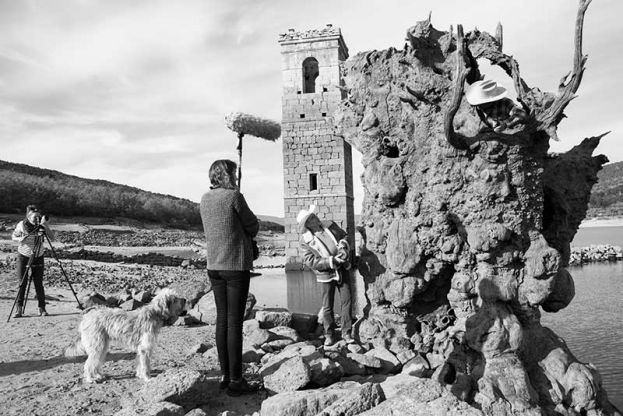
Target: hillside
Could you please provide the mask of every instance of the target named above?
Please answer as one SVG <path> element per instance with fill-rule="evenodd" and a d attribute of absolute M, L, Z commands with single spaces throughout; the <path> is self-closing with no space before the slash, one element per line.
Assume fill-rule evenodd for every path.
<path fill-rule="evenodd" d="M 56 217 L 72 217 L 123 218 L 156 223 L 179 228 L 201 228 L 201 221 L 198 203 L 186 199 L 145 191 L 140 189 L 103 180 L 86 179 L 52 170 L 8 162 L 0 160 L 0 213 L 22 214 L 27 204 L 36 203 L 47 213 Z M 282 231 L 284 226 L 273 222 L 261 221 L 260 228 L 265 230 Z"/>
<path fill-rule="evenodd" d="M 198 204 L 189 200 L 146 191 L 140 189 L 103 180 L 86 179 L 52 170 L 8 162 L 0 160 L 0 212 L 21 215 L 25 206 L 31 203 L 39 204 L 49 214 L 60 217 L 83 217 L 114 218 L 119 217 L 183 228 L 197 228 L 201 226 Z M 599 173 L 599 181 L 593 188 L 587 217 L 606 217 L 623 216 L 623 161 L 606 165 Z M 261 223 L 261 229 L 282 232 L 285 219 L 273 216 L 259 215 Z"/>
<path fill-rule="evenodd" d="M 592 190 L 588 215 L 589 217 L 602 216 L 608 217 L 619 216 L 623 216 L 623 162 L 616 162 L 604 166 L 602 170 L 598 173 L 599 180 Z"/>

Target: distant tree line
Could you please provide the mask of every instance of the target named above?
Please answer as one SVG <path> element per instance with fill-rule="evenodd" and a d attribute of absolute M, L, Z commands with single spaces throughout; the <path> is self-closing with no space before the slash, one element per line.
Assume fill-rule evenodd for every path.
<path fill-rule="evenodd" d="M 0 160 L 0 213 L 24 213 L 26 205 L 33 203 L 39 205 L 45 212 L 53 216 L 66 217 L 76 216 L 106 218 L 122 217 L 141 221 L 152 222 L 179 228 L 200 228 L 202 224 L 198 204 L 189 200 L 151 192 L 102 180 L 87 179 L 65 174 L 57 171 L 39 168 L 23 164 L 12 163 Z M 260 230 L 268 230 L 276 232 L 284 232 L 283 225 L 268 221 L 260 221 Z"/>
<path fill-rule="evenodd" d="M 198 204 L 192 201 L 171 196 L 144 191 L 139 189 L 102 180 L 86 179 L 61 173 L 57 171 L 42 169 L 26 165 L 0 161 L 0 212 L 11 213 L 22 213 L 28 204 L 35 203 L 48 213 L 55 216 L 122 217 L 144 221 L 155 222 L 178 227 L 196 226 L 201 224 Z"/>

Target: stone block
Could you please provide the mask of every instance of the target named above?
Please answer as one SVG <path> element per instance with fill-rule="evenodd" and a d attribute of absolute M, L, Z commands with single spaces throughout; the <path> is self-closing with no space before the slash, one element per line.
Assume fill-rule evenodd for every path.
<path fill-rule="evenodd" d="M 340 380 L 344 374 L 344 370 L 338 362 L 325 358 L 316 358 L 316 359 L 309 361 L 309 365 L 311 376 L 311 382 L 318 386 L 327 386 Z"/>
<path fill-rule="evenodd" d="M 137 396 L 151 402 L 156 402 L 167 401 L 188 408 L 192 408 L 207 402 L 210 398 L 209 388 L 209 384 L 205 377 L 198 371 L 178 368 L 167 370 L 154 378 L 149 379 L 139 391 Z"/>
<path fill-rule="evenodd" d="M 216 323 L 216 306 L 214 300 L 214 296 L 212 293 L 208 293 L 203 296 L 200 299 L 195 305 L 187 314 L 195 318 L 199 322 L 206 324 L 213 325 Z"/>
<path fill-rule="evenodd" d="M 282 310 L 274 310 L 266 309 L 268 310 L 257 311 L 255 317 L 260 323 L 260 328 L 268 329 L 280 326 L 285 326 L 292 327 L 292 315 L 290 312 Z"/>
<path fill-rule="evenodd" d="M 271 366 L 265 369 L 260 373 L 263 379 L 264 387 L 271 393 L 277 393 L 297 390 L 307 385 L 311 379 L 310 366 L 299 356 L 287 359 L 277 366 Z"/>

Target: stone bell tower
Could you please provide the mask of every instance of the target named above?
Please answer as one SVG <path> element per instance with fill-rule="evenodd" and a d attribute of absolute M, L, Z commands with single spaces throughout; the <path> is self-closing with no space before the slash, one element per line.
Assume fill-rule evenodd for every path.
<path fill-rule="evenodd" d="M 297 228 L 296 217 L 299 211 L 315 203 L 320 219 L 331 219 L 347 231 L 352 246 L 354 242 L 354 220 L 351 146 L 341 138 L 333 135 L 328 120 L 344 96 L 339 87 L 342 83 L 341 63 L 348 58 L 348 50 L 342 37 L 340 29 L 328 24 L 325 28 L 298 32 L 292 29 L 278 37 L 282 50 L 283 95 L 282 100 L 282 131 L 284 166 L 285 250 L 288 266 L 295 268 L 300 265 L 299 240 L 300 236 Z"/>

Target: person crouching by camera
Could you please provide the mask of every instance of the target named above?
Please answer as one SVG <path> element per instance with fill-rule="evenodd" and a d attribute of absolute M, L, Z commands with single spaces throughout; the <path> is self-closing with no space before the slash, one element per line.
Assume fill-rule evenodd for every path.
<path fill-rule="evenodd" d="M 309 209 L 300 211 L 297 217 L 301 239 L 300 244 L 303 251 L 303 263 L 315 272 L 317 282 L 321 284 L 322 306 L 319 313 L 325 333 L 324 346 L 331 346 L 337 341 L 334 334 L 335 322 L 333 308 L 334 299 L 336 288 L 339 293 L 341 309 L 340 314 L 342 339 L 348 343 L 353 343 L 354 340 L 351 335 L 352 320 L 350 284 L 350 249 L 346 237 L 346 232 L 333 221 L 321 221 L 314 212 L 315 206 L 311 205 Z"/>
<path fill-rule="evenodd" d="M 19 242 L 17 250 L 16 272 L 20 286 L 17 299 L 17 310 L 14 317 L 22 317 L 24 312 L 24 299 L 29 279 L 27 273 L 28 264 L 32 256 L 32 262 L 30 268 L 30 275 L 34 284 L 35 289 L 38 302 L 39 316 L 48 316 L 45 304 L 45 296 L 43 284 L 44 264 L 44 244 L 45 234 L 51 240 L 55 239 L 53 231 L 49 228 L 47 216 L 43 215 L 36 205 L 28 205 L 26 211 L 26 218 L 18 223 L 12 235 L 12 240 Z"/>

